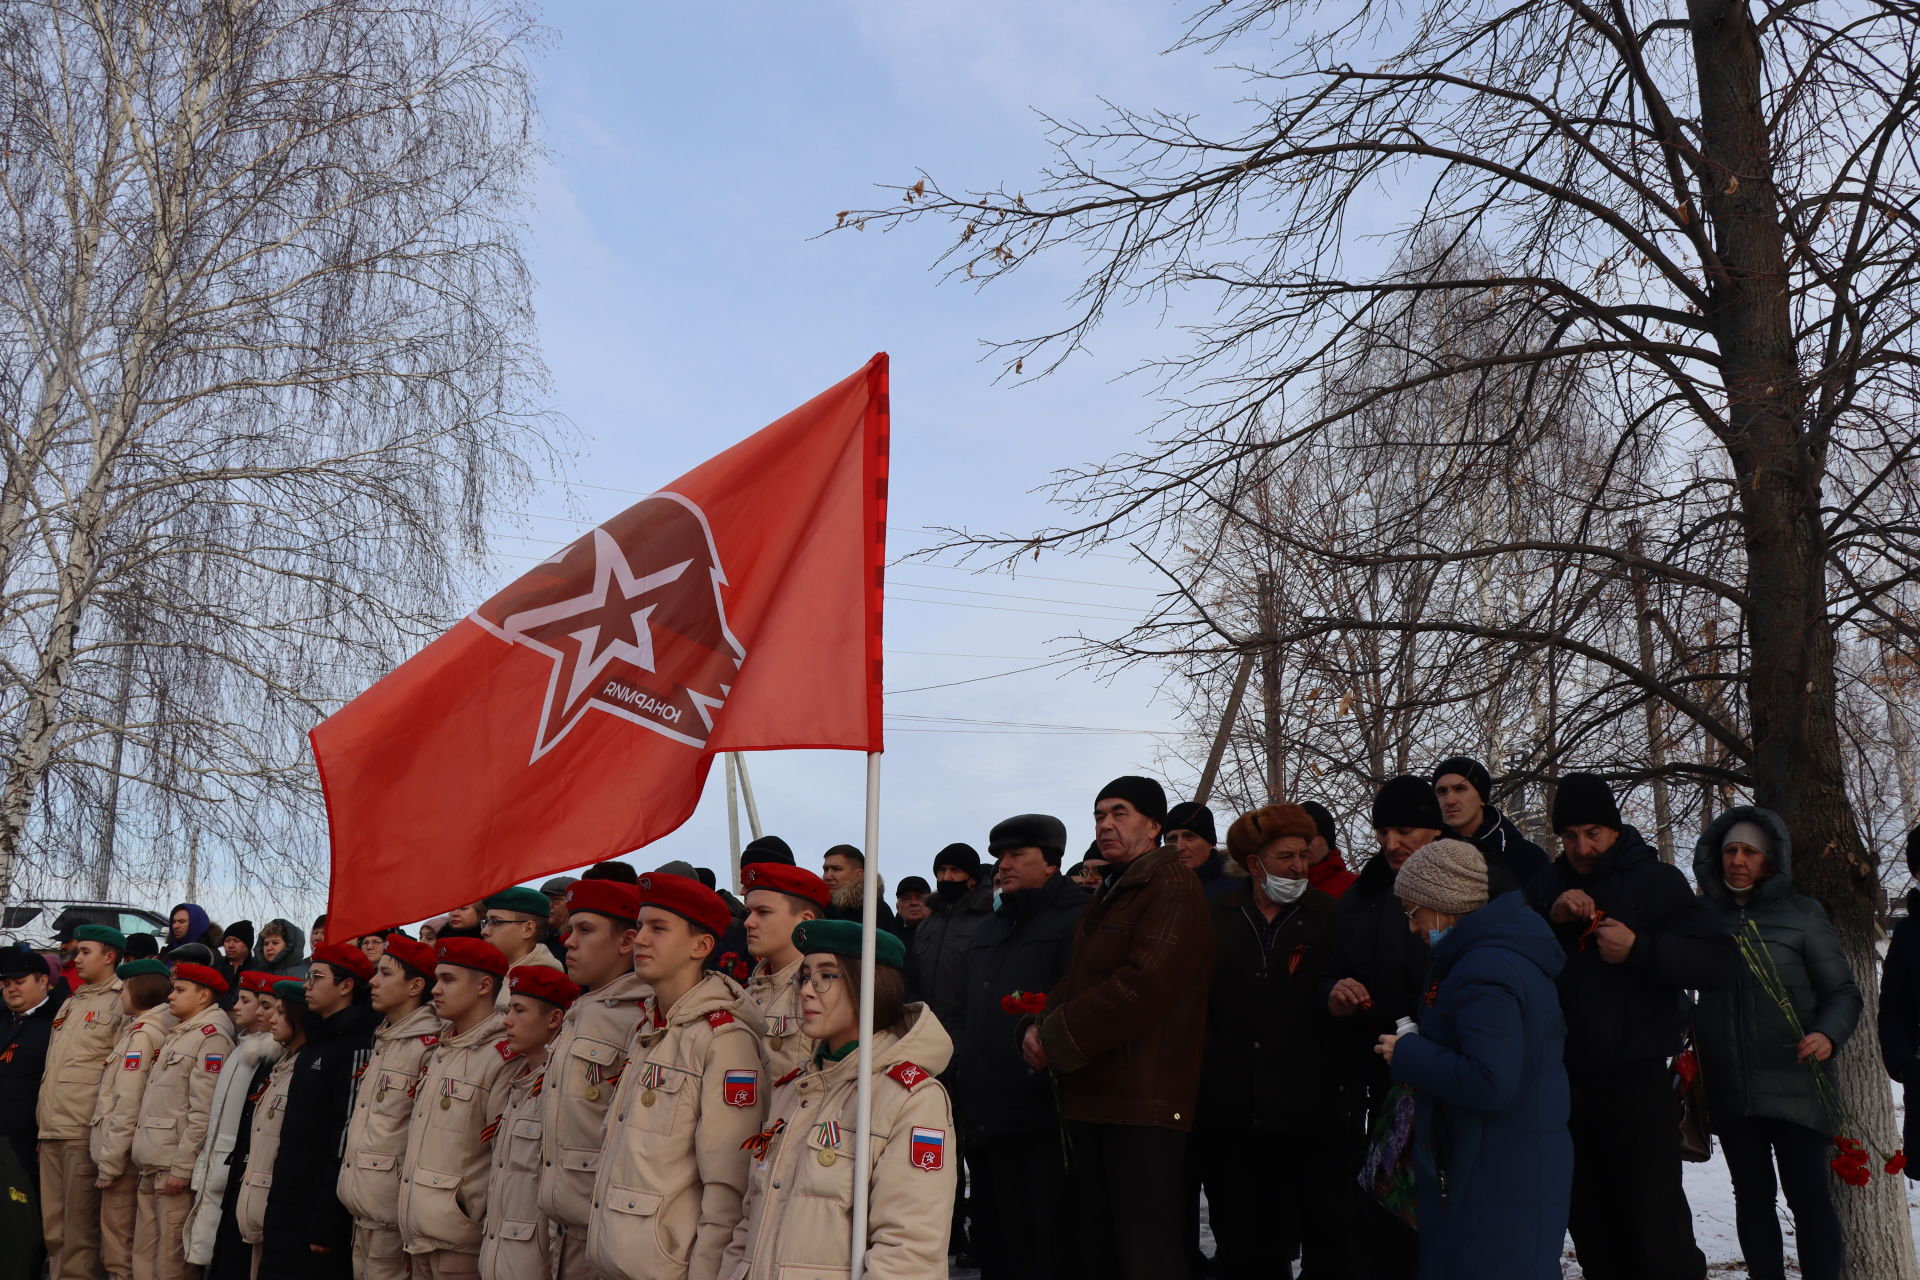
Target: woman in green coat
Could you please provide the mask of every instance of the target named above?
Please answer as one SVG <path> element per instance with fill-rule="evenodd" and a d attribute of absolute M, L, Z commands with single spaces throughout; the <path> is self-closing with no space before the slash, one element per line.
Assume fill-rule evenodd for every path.
<path fill-rule="evenodd" d="M 1784 1253 L 1776 1205 L 1777 1190 L 1784 1189 L 1797 1226 L 1800 1271 L 1807 1280 L 1838 1280 L 1844 1265 L 1840 1229 L 1829 1189 L 1829 1149 L 1838 1124 L 1822 1103 L 1814 1071 L 1847 1044 L 1864 1006 L 1835 930 L 1820 903 L 1791 889 L 1791 841 L 1783 821 L 1769 810 L 1743 805 L 1717 818 L 1695 847 L 1695 881 L 1715 917 L 1734 935 L 1755 927 L 1799 1017 L 1799 1035 L 1745 964 L 1733 988 L 1702 993 L 1695 1025 L 1709 1120 L 1722 1145 L 1735 1190 L 1737 1231 L 1752 1280 L 1785 1280 Z"/>

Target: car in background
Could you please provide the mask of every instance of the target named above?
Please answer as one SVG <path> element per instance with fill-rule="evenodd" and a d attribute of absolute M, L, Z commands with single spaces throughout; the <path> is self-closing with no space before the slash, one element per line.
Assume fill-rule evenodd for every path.
<path fill-rule="evenodd" d="M 0 946 L 26 945 L 39 952 L 53 952 L 59 950 L 59 937 L 74 927 L 89 923 L 107 925 L 125 934 L 146 933 L 164 940 L 170 923 L 158 914 L 129 904 L 72 900 L 61 898 L 29 898 L 0 907 Z"/>

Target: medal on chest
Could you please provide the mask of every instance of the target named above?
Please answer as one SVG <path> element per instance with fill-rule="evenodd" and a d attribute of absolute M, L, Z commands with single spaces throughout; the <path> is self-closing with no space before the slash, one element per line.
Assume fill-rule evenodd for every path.
<path fill-rule="evenodd" d="M 643 1106 L 652 1108 L 657 1098 L 656 1090 L 664 1086 L 666 1078 L 664 1069 L 649 1062 L 643 1069 L 640 1079 L 640 1084 L 642 1091 L 640 1101 Z"/>
<path fill-rule="evenodd" d="M 836 1121 L 829 1120 L 818 1126 L 817 1131 L 821 1146 L 816 1153 L 816 1160 L 822 1167 L 831 1167 L 836 1163 L 838 1150 L 841 1146 L 842 1134 L 841 1128 Z"/>

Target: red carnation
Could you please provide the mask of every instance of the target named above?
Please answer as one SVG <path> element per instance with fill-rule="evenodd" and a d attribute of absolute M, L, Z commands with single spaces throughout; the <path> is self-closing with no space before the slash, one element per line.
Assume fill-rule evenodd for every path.
<path fill-rule="evenodd" d="M 1000 1003 L 1003 1011 L 1015 1016 L 1033 1016 L 1043 1012 L 1046 1007 L 1047 998 L 1044 992 L 1026 992 L 1018 990 L 1002 997 Z"/>
<path fill-rule="evenodd" d="M 1684 1087 L 1691 1088 L 1699 1074 L 1699 1062 L 1693 1050 L 1687 1049 L 1674 1060 L 1673 1069 Z"/>
<path fill-rule="evenodd" d="M 1887 1161 L 1884 1167 L 1887 1174 L 1896 1175 L 1902 1174 L 1908 1162 L 1903 1150 L 1897 1150 Z"/>

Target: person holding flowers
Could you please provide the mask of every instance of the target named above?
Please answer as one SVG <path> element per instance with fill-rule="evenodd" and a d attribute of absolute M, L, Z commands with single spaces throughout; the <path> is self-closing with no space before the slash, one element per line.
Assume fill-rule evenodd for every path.
<path fill-rule="evenodd" d="M 1843 1273 L 1841 1227 L 1830 1196 L 1828 1169 L 1858 1186 L 1870 1172 L 1865 1150 L 1848 1136 L 1826 1063 L 1848 1043 L 1864 1005 L 1836 933 L 1819 901 L 1792 891 L 1790 836 L 1781 818 L 1767 809 L 1741 805 L 1716 818 L 1695 847 L 1695 881 L 1712 914 L 1734 937 L 1744 961 L 1734 987 L 1702 992 L 1695 1024 L 1707 1115 L 1721 1143 L 1734 1186 L 1738 1235 L 1752 1280 L 1783 1280 L 1786 1270 L 1775 1195 L 1783 1188 L 1797 1227 L 1800 1273 L 1810 1280 L 1833 1280 Z"/>

